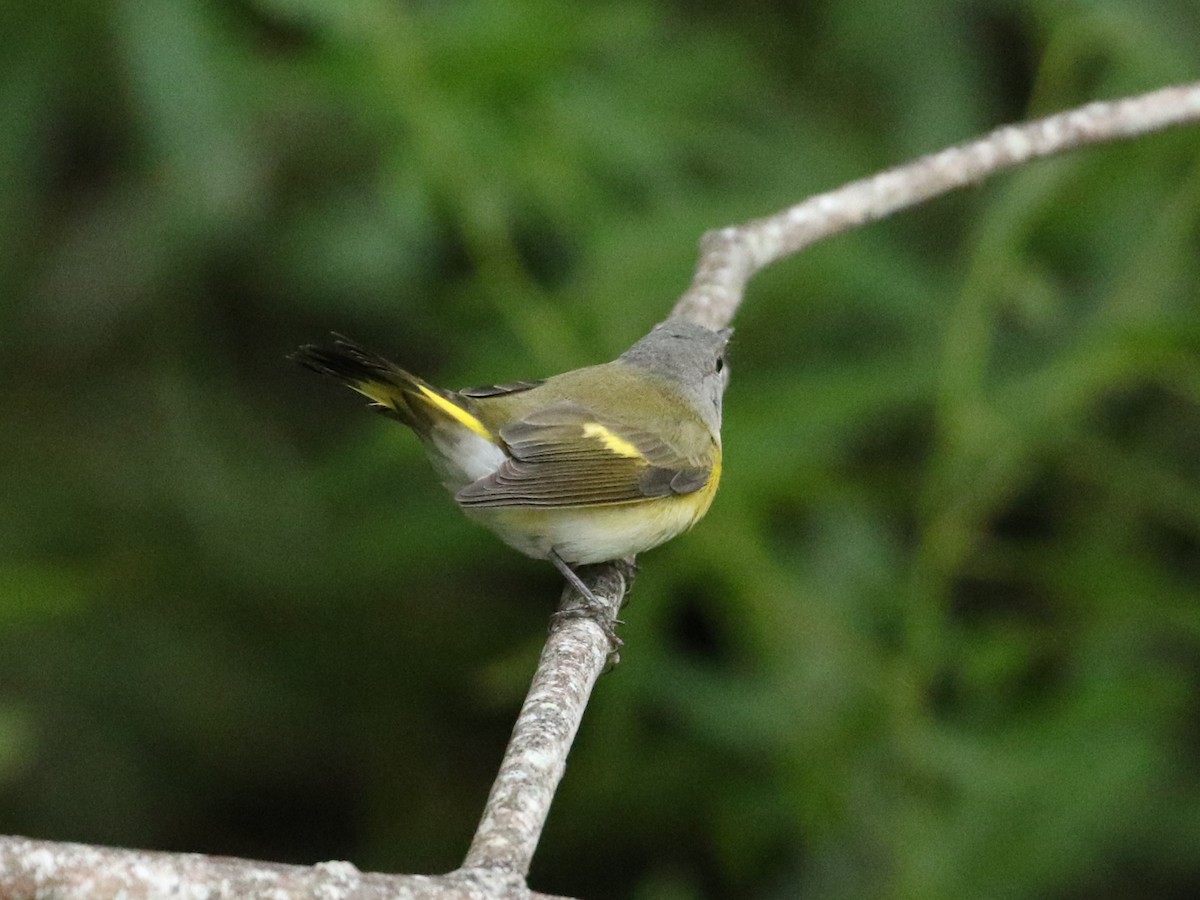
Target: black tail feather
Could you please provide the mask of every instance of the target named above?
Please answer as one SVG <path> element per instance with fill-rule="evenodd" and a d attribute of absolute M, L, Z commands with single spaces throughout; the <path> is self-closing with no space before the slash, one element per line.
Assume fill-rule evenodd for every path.
<path fill-rule="evenodd" d="M 412 379 L 407 373 L 386 359 L 339 334 L 333 333 L 334 342 L 330 347 L 311 344 L 302 346 L 288 358 L 309 369 L 351 385 L 366 382 L 383 382 L 399 386 Z"/>

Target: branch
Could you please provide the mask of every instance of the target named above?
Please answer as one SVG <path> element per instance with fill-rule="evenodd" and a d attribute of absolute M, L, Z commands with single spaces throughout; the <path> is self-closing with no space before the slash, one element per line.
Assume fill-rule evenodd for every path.
<path fill-rule="evenodd" d="M 99 900 L 118 897 L 127 900 L 158 900 L 165 897 L 185 897 L 200 900 L 383 900 L 566 900 L 529 891 L 522 877 L 496 873 L 459 871 L 442 876 L 391 875 L 362 873 L 349 862 L 327 862 L 308 867 L 215 856 L 139 851 L 0 836 L 0 897 L 27 900 L 50 897 L 54 900 Z"/>
<path fill-rule="evenodd" d="M 1089 144 L 1123 139 L 1200 119 L 1200 82 L 1111 102 L 1099 102 L 1025 124 L 1003 127 L 977 140 L 927 156 L 815 197 L 770 216 L 707 233 L 701 240 L 701 254 L 692 284 L 671 313 L 713 328 L 727 326 L 740 304 L 747 281 L 761 269 L 822 239 L 875 220 L 1025 162 Z M 465 865 L 526 874 L 567 755 L 608 646 L 599 625 L 575 619 L 571 628 L 553 632 L 541 660 Z M 592 591 L 609 606 L 613 620 L 621 605 L 630 572 L 625 562 L 596 567 Z M 564 604 L 576 602 L 573 590 L 564 593 Z"/>
<path fill-rule="evenodd" d="M 592 619 L 561 619 L 550 635 L 463 868 L 441 877 L 363 874 L 348 863 L 325 863 L 309 868 L 189 854 L 148 853 L 0 837 L 0 896 L 72 898 L 155 897 L 167 894 L 215 898 L 270 896 L 279 900 L 318 897 L 371 900 L 375 897 L 549 900 L 525 888 L 525 877 L 590 693 L 610 651 L 602 630 Z M 1001 128 L 978 140 L 936 153 L 821 195 L 770 216 L 705 234 L 693 282 L 671 313 L 713 328 L 727 326 L 740 304 L 747 281 L 761 269 L 816 242 L 1023 163 L 1090 144 L 1120 140 L 1200 120 L 1199 81 L 1117 101 L 1096 103 L 1029 123 Z M 631 563 L 611 563 L 591 568 L 585 579 L 614 621 L 632 576 Z M 564 593 L 563 610 L 578 604 L 579 597 L 570 588 Z"/>
<path fill-rule="evenodd" d="M 1027 123 L 1002 127 L 979 139 L 929 155 L 809 199 L 773 215 L 706 233 L 700 241 L 701 253 L 692 284 L 671 313 L 715 329 L 727 326 L 740 304 L 747 281 L 763 268 L 820 240 L 869 223 L 1023 163 L 1092 144 L 1118 141 L 1200 120 L 1200 81 L 1113 101 L 1097 102 Z"/>
<path fill-rule="evenodd" d="M 608 639 L 594 618 L 569 615 L 583 608 L 583 599 L 573 587 L 568 586 L 513 733 L 464 864 L 464 870 L 483 869 L 526 875 L 556 789 L 564 771 L 568 753 L 594 685 L 603 670 L 610 652 Z M 614 623 L 635 571 L 631 561 L 619 561 L 598 566 L 582 567 L 580 573 L 597 599 L 606 605 L 609 621 Z"/>

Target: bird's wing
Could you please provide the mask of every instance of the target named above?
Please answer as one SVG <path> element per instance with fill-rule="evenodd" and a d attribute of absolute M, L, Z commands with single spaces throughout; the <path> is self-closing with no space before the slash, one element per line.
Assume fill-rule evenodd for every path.
<path fill-rule="evenodd" d="M 575 401 L 558 401 L 500 429 L 499 435 L 511 456 L 494 473 L 463 488 L 455 496 L 463 507 L 573 507 L 617 504 L 697 491 L 708 483 L 712 468 L 702 460 L 690 458 L 656 435 L 595 415 Z"/>
<path fill-rule="evenodd" d="M 455 392 L 459 395 L 477 399 L 487 399 L 519 393 L 535 388 L 543 384 L 544 380 L 527 381 L 518 381 L 501 384 L 487 385 L 462 389 Z"/>

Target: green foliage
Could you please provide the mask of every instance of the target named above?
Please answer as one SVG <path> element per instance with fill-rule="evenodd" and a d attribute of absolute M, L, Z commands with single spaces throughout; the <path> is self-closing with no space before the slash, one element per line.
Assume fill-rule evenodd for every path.
<path fill-rule="evenodd" d="M 9 5 L 0 50 L 0 498 L 0 829 L 43 837 L 431 872 L 454 868 L 464 853 L 560 588 L 552 568 L 512 554 L 453 510 L 410 436 L 283 359 L 298 344 L 341 330 L 449 386 L 535 376 L 613 356 L 663 315 L 688 280 L 697 236 L 1006 122 L 1194 77 L 1200 18 L 1191 0 L 829 2 L 821 5 L 492 2 L 401 4 L 372 0 L 63 0 Z M 645 557 L 627 617 L 625 663 L 600 682 L 534 866 L 536 888 L 593 897 L 1080 898 L 1189 896 L 1200 871 L 1200 463 L 1200 157 L 1195 128 L 1048 161 L 816 248 L 759 276 L 738 319 L 727 408 L 725 481 L 712 513 L 693 533 Z"/>

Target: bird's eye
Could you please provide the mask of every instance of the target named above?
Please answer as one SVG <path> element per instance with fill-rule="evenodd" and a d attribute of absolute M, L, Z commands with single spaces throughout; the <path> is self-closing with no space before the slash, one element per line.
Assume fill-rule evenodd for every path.
<path fill-rule="evenodd" d="M 716 361 L 715 368 L 716 372 L 719 373 L 723 371 L 725 365 L 724 356 L 719 356 Z"/>

